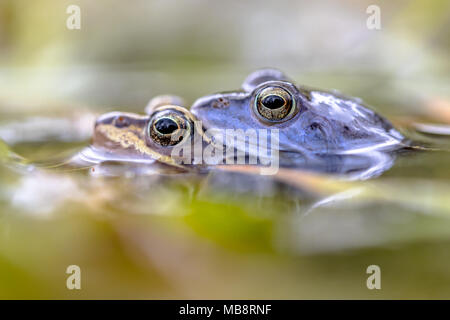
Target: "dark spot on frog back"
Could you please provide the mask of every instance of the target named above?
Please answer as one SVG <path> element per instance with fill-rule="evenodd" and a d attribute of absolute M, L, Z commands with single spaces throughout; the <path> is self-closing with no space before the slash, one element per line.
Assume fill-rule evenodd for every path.
<path fill-rule="evenodd" d="M 342 126 L 342 136 L 347 139 L 363 139 L 368 138 L 371 136 L 370 135 L 367 131 L 362 129 L 360 124 L 356 122 L 354 123 L 346 124 Z"/>
<path fill-rule="evenodd" d="M 219 97 L 217 100 L 212 103 L 212 107 L 215 108 L 221 109 L 223 108 L 227 108 L 230 104 L 229 100 L 228 99 L 223 97 Z"/>

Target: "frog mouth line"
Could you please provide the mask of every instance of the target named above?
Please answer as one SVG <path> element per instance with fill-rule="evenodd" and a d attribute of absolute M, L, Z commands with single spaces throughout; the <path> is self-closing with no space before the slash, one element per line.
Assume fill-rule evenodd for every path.
<path fill-rule="evenodd" d="M 118 158 L 124 161 L 138 162 L 142 160 L 147 161 L 145 160 L 157 161 L 178 167 L 179 165 L 171 157 L 163 155 L 148 147 L 143 139 L 139 137 L 137 132 L 141 132 L 142 128 L 130 126 L 126 130 L 107 124 L 99 124 L 96 128 L 97 133 L 105 137 L 111 142 L 119 144 L 122 149 L 133 149 L 140 156 L 133 160 L 132 155 L 128 156 L 112 155 L 111 158 Z M 97 154 L 94 158 L 98 157 L 99 161 L 103 156 L 97 152 Z M 105 154 L 111 154 L 107 150 L 102 153 Z M 91 150 L 99 150 L 99 147 L 94 149 Z"/>

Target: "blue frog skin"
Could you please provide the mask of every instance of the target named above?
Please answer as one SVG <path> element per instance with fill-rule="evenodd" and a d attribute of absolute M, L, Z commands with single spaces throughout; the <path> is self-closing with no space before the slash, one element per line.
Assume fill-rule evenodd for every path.
<path fill-rule="evenodd" d="M 391 123 L 364 105 L 360 99 L 347 97 L 336 92 L 313 89 L 295 84 L 280 71 L 272 69 L 263 69 L 250 74 L 244 82 L 241 90 L 209 95 L 198 99 L 191 108 L 191 112 L 201 121 L 206 129 L 212 128 L 225 129 L 279 129 L 279 152 L 301 154 L 303 158 L 310 158 L 319 155 L 335 155 L 352 154 L 375 150 L 393 150 L 404 145 L 404 137 L 393 127 Z"/>

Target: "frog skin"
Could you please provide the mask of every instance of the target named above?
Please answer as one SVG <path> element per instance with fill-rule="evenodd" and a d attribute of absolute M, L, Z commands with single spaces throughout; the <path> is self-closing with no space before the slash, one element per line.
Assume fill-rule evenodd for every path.
<path fill-rule="evenodd" d="M 78 157 L 89 163 L 100 163 L 108 161 L 113 161 L 143 163 L 153 163 L 157 162 L 185 169 L 186 159 L 172 156 L 172 152 L 175 147 L 180 147 L 187 143 L 193 143 L 195 135 L 202 138 L 203 133 L 194 116 L 184 107 L 169 103 L 182 103 L 178 97 L 170 96 L 158 96 L 151 100 L 146 109 L 147 115 L 123 112 L 110 112 L 99 117 L 95 124 L 91 146 L 83 151 Z"/>
<path fill-rule="evenodd" d="M 249 75 L 243 84 L 241 90 L 210 95 L 197 99 L 191 107 L 191 112 L 201 121 L 205 129 L 279 129 L 279 147 L 280 155 L 285 163 L 291 161 L 296 162 L 298 158 L 307 159 L 329 157 L 333 155 L 358 154 L 375 150 L 393 150 L 405 145 L 403 136 L 385 119 L 364 105 L 360 99 L 347 97 L 336 92 L 314 89 L 296 85 L 280 71 L 273 69 L 262 69 Z"/>

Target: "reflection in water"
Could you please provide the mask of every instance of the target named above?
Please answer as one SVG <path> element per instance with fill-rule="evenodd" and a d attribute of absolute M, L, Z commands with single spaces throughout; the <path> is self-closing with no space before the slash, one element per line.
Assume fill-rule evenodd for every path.
<path fill-rule="evenodd" d="M 441 153 L 424 152 L 398 157 L 394 166 L 395 154 L 376 150 L 361 153 L 324 157 L 318 170 L 290 166 L 282 167 L 275 176 L 261 176 L 257 167 L 228 165 L 213 167 L 207 172 L 199 174 L 175 171 L 175 168 L 153 161 L 142 163 L 115 158 L 113 154 L 101 154 L 88 147 L 74 157 L 83 161 L 71 166 L 80 167 L 89 163 L 90 169 L 68 172 L 36 167 L 30 172 L 20 171 L 13 181 L 9 170 L 0 170 L 2 181 L 12 181 L 1 185 L 2 211 L 9 213 L 8 223 L 16 216 L 31 215 L 33 227 L 28 230 L 28 241 L 21 237 L 19 242 L 37 243 L 42 248 L 49 248 L 44 239 L 52 237 L 50 242 L 71 248 L 65 239 L 73 232 L 76 245 L 82 238 L 79 233 L 91 234 L 87 242 L 74 247 L 77 253 L 81 247 L 89 249 L 86 254 L 106 255 L 106 260 L 111 263 L 111 253 L 125 250 L 125 257 L 147 270 L 155 270 L 176 287 L 195 288 L 191 281 L 198 285 L 197 277 L 204 278 L 215 285 L 223 282 L 224 275 L 234 280 L 243 269 L 255 279 L 255 272 L 262 272 L 258 281 L 267 281 L 269 273 L 279 283 L 284 276 L 286 285 L 294 283 L 301 275 L 303 284 L 312 273 L 322 277 L 321 268 L 338 265 L 328 259 L 338 259 L 341 251 L 345 253 L 340 269 L 347 270 L 348 262 L 357 251 L 405 245 L 419 240 L 448 239 L 449 185 L 447 181 L 427 181 L 407 177 L 423 169 L 429 177 L 431 171 L 425 165 L 434 166 L 437 158 L 448 164 L 448 156 Z M 371 181 L 350 181 L 381 174 L 390 168 L 389 173 Z M 79 220 L 95 221 L 100 227 L 83 226 Z M 17 225 L 10 234 L 11 239 L 19 239 Z M 443 165 L 438 176 L 450 177 Z M 43 222 L 52 224 L 50 230 L 41 230 Z M 420 160 L 412 167 L 409 161 L 418 156 Z M 398 174 L 398 170 L 410 165 L 408 172 Z M 286 267 L 286 261 L 291 261 L 291 267 Z M 371 264 L 373 255 L 366 257 Z M 236 259 L 236 255 L 243 251 L 243 255 Z M 112 245 L 117 242 L 119 249 Z M 33 218 L 46 218 L 39 221 Z"/>
<path fill-rule="evenodd" d="M 339 154 L 321 155 L 308 159 L 303 158 L 301 154 L 287 153 L 280 152 L 278 161 L 280 168 L 288 168 L 292 170 L 308 171 L 338 175 L 340 179 L 353 180 L 363 180 L 372 178 L 380 175 L 387 170 L 392 167 L 396 155 L 392 152 L 365 149 L 358 152 L 348 152 L 344 154 Z M 109 175 L 107 166 L 102 166 L 102 164 L 117 163 L 127 164 L 122 167 L 127 168 L 124 172 L 130 173 L 130 168 L 134 168 L 136 174 L 180 173 L 194 170 L 196 166 L 190 165 L 182 165 L 174 167 L 159 160 L 149 158 L 143 159 L 116 153 L 113 151 L 102 150 L 93 146 L 90 146 L 85 148 L 73 157 L 70 162 L 75 166 L 94 166 L 98 167 L 95 171 L 97 175 L 102 171 L 105 175 Z M 201 172 L 215 171 L 218 168 L 233 171 L 233 165 L 221 165 L 199 166 Z M 254 172 L 254 165 L 247 165 L 251 174 L 260 174 L 261 171 Z M 120 171 L 115 168 L 115 175 L 120 175 Z"/>
<path fill-rule="evenodd" d="M 49 117 L 41 116 L 29 117 L 20 121 L 2 121 L 0 124 L 0 139 L 4 140 L 7 144 L 12 145 L 22 143 L 31 143 L 51 141 L 65 141 L 67 142 L 82 141 L 89 139 L 92 133 L 92 128 L 95 121 L 96 115 L 90 112 L 77 112 L 70 116 L 66 115 L 63 117 Z"/>

